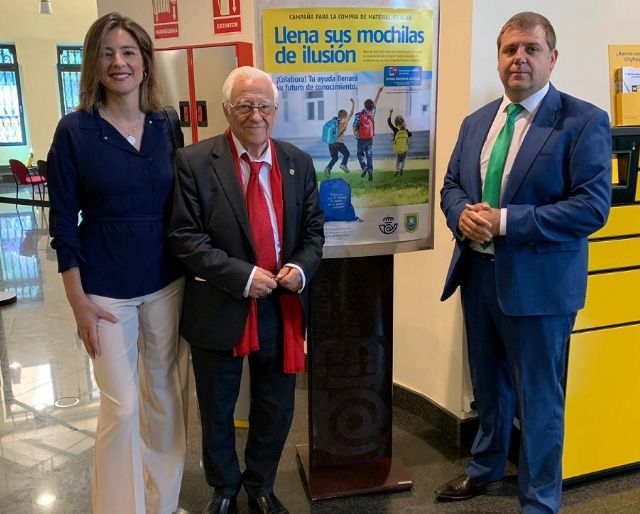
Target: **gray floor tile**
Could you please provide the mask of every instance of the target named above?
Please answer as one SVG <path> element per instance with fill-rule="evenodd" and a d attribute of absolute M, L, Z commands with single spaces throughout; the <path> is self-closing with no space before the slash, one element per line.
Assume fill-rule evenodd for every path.
<path fill-rule="evenodd" d="M 67 304 L 46 231 L 46 219 L 41 210 L 0 204 L 0 287 L 15 290 L 19 295 L 18 303 L 0 309 L 0 361 L 3 407 L 0 417 L 0 512 L 16 514 L 52 513 L 59 514 L 90 514 L 90 494 L 89 477 L 99 395 L 93 377 L 91 362 L 76 341 L 73 317 Z M 276 481 L 277 494 L 293 514 L 450 513 L 513 513 L 519 510 L 516 493 L 516 468 L 510 465 L 504 487 L 494 494 L 459 503 L 435 503 L 432 490 L 462 471 L 466 460 L 466 452 L 448 443 L 437 430 L 419 418 L 400 410 L 394 412 L 394 454 L 403 459 L 415 483 L 411 491 L 397 494 L 361 496 L 310 503 L 307 498 L 296 460 L 295 445 L 307 442 L 307 408 L 305 379 L 299 380 L 295 418 Z M 562 512 L 593 514 L 599 512 L 621 514 L 640 512 L 640 472 L 631 472 L 566 488 Z M 200 432 L 194 395 L 192 388 L 188 436 L 189 444 L 181 497 L 181 514 L 199 513 L 205 505 L 210 492 L 203 478 L 200 463 Z M 59 409 L 53 403 L 62 397 L 77 398 L 77 406 Z M 246 435 L 245 430 L 238 430 L 238 451 L 242 451 Z M 239 498 L 240 512 L 248 512 L 246 496 L 242 493 Z"/>

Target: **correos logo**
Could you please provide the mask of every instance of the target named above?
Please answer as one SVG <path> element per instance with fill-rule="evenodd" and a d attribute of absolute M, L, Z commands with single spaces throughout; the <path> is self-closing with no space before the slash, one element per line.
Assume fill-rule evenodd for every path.
<path fill-rule="evenodd" d="M 392 216 L 388 216 L 383 219 L 383 223 L 379 225 L 380 231 L 384 234 L 391 234 L 395 232 L 399 224 L 395 223 L 395 218 Z"/>

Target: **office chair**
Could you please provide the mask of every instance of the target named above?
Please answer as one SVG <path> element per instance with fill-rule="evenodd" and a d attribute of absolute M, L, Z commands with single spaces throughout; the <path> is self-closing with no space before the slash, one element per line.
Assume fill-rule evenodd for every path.
<path fill-rule="evenodd" d="M 48 179 L 47 170 L 47 161 L 43 160 L 37 160 L 36 165 L 37 165 L 38 175 L 45 178 L 46 179 Z"/>

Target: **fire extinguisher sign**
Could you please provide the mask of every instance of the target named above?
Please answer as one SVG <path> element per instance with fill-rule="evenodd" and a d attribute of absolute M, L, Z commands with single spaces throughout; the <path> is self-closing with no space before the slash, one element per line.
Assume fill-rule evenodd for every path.
<path fill-rule="evenodd" d="M 158 39 L 179 37 L 178 12 L 178 0 L 151 0 L 152 4 L 154 20 L 154 37 Z"/>
<path fill-rule="evenodd" d="M 213 6 L 213 34 L 219 34 L 241 32 L 240 0 L 212 0 Z"/>

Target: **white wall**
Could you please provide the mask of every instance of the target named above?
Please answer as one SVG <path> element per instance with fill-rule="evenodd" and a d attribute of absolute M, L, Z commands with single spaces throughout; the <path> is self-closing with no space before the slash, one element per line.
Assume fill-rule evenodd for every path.
<path fill-rule="evenodd" d="M 435 172 L 433 188 L 435 192 L 434 225 L 434 249 L 421 252 L 395 255 L 394 315 L 394 381 L 407 388 L 424 395 L 458 416 L 463 417 L 463 397 L 469 394 L 468 375 L 463 337 L 462 316 L 458 293 L 445 303 L 439 301 L 447 271 L 452 248 L 451 234 L 439 209 L 439 191 L 447 164 L 456 139 L 461 120 L 469 112 L 471 56 L 472 0 L 458 0 L 454 2 L 443 0 L 440 7 L 440 20 L 435 161 Z"/>
<path fill-rule="evenodd" d="M 496 71 L 497 48 L 495 42 L 499 29 L 509 17 L 519 11 L 532 10 L 541 13 L 550 20 L 556 32 L 559 59 L 551 78 L 556 87 L 595 104 L 610 112 L 608 58 L 608 44 L 640 44 L 640 33 L 638 29 L 638 17 L 640 13 L 640 3 L 636 0 L 617 0 L 608 2 L 596 0 L 544 0 L 515 2 L 507 0 L 475 0 L 474 5 L 471 99 L 472 110 L 478 108 L 503 93 Z"/>
<path fill-rule="evenodd" d="M 551 79 L 557 87 L 609 110 L 607 44 L 639 44 L 637 21 L 640 17 L 640 3 L 636 0 L 620 0 L 605 2 L 598 0 L 518 0 L 441 0 L 435 169 L 434 250 L 397 255 L 395 259 L 394 381 L 429 398 L 458 417 L 465 418 L 464 403 L 471 396 L 466 359 L 462 318 L 458 294 L 442 304 L 439 300 L 452 248 L 452 240 L 439 209 L 438 194 L 460 124 L 465 115 L 503 93 L 496 72 L 496 38 L 500 28 L 511 15 L 522 10 L 534 10 L 548 16 L 557 31 L 560 59 Z M 252 2 L 243 3 L 243 33 L 220 37 L 212 35 L 210 0 L 183 0 L 179 3 L 181 38 L 155 41 L 158 47 L 229 41 L 254 41 L 255 22 Z M 151 1 L 98 0 L 99 14 L 117 10 L 134 18 L 152 32 Z"/>
<path fill-rule="evenodd" d="M 179 0 L 178 5 L 179 31 L 180 36 L 176 38 L 154 39 L 155 48 L 166 48 L 175 46 L 196 45 L 242 41 L 253 42 L 255 30 L 254 0 L 244 0 L 239 2 L 241 10 L 241 32 L 228 34 L 213 35 L 213 9 L 211 0 Z M 97 0 L 98 14 L 102 15 L 115 11 L 130 17 L 140 24 L 149 34 L 153 35 L 153 21 L 152 0 Z"/>
<path fill-rule="evenodd" d="M 38 0 L 0 0 L 0 42 L 15 44 L 19 62 L 19 68 L 27 136 L 27 144 L 23 146 L 0 147 L 0 165 L 7 165 L 10 158 L 26 160 L 31 145 L 36 159 L 45 159 L 51 142 L 53 133 L 60 117 L 59 95 L 56 65 L 57 61 L 56 46 L 62 44 L 82 44 L 86 30 L 96 17 L 96 5 L 94 1 L 86 0 L 61 0 L 52 2 L 54 15 L 38 15 Z"/>
<path fill-rule="evenodd" d="M 638 21 L 640 17 L 640 3 L 636 0 L 620 0 L 605 2 L 598 0 L 544 0 L 528 1 L 498 0 L 441 0 L 441 24 L 435 183 L 436 203 L 448 160 L 464 111 L 471 112 L 503 93 L 497 74 L 497 34 L 508 18 L 519 11 L 532 10 L 548 16 L 556 31 L 560 58 L 551 78 L 556 87 L 593 103 L 610 113 L 608 59 L 608 44 L 640 44 Z M 396 382 L 424 395 L 459 417 L 465 417 L 463 410 L 464 396 L 471 397 L 468 369 L 464 363 L 464 340 L 458 296 L 442 304 L 438 302 L 452 245 L 442 214 L 436 206 L 435 223 L 435 250 L 427 252 L 396 256 L 395 327 L 394 378 Z"/>
<path fill-rule="evenodd" d="M 451 237 L 438 210 L 436 210 L 435 250 L 396 256 L 395 281 L 394 380 L 401 385 L 429 397 L 458 416 L 463 416 L 463 396 L 469 396 L 468 375 L 463 337 L 462 315 L 457 297 L 445 303 L 439 301 L 441 288 L 445 277 L 451 250 Z M 435 190 L 439 190 L 441 178 L 456 138 L 460 122 L 469 111 L 471 53 L 472 0 L 441 1 L 439 87 L 437 131 Z M 247 41 L 255 43 L 255 31 L 253 2 L 242 3 L 242 33 L 223 37 L 212 35 L 210 0 L 180 0 L 179 5 L 180 37 L 153 41 L 157 48 L 183 45 L 215 43 L 227 41 Z M 133 18 L 149 32 L 153 32 L 151 2 L 132 2 L 128 0 L 98 0 L 99 16 L 111 11 L 118 11 Z"/>

